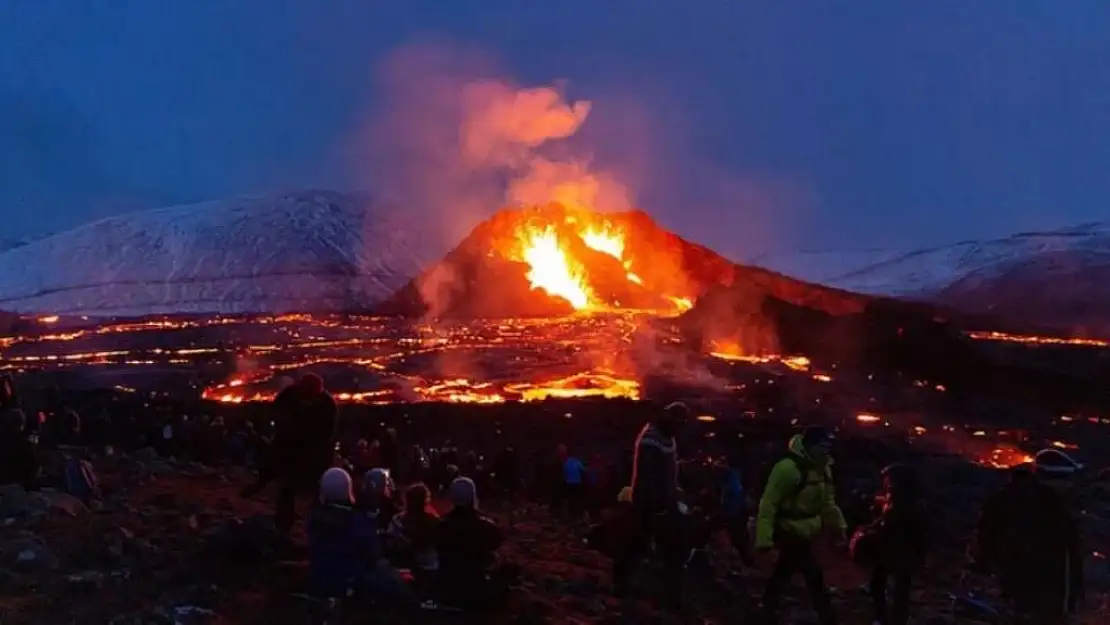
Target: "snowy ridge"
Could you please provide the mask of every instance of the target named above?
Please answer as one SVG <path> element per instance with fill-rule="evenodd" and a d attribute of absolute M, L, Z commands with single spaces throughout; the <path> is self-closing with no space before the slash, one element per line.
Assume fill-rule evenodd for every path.
<path fill-rule="evenodd" d="M 334 310 L 369 305 L 391 294 L 441 252 L 427 225 L 399 210 L 378 205 L 366 197 L 323 191 L 305 191 L 273 197 L 243 198 L 156 209 L 109 218 L 0 252 L 0 310 L 93 315 L 136 315 L 179 312 L 224 313 Z"/>
<path fill-rule="evenodd" d="M 755 263 L 801 278 L 859 292 L 880 295 L 922 297 L 934 297 L 958 281 L 976 275 L 981 280 L 1006 273 L 1012 266 L 1028 263 L 1038 257 L 1073 258 L 1075 266 L 1086 265 L 1100 258 L 1110 259 L 1110 224 L 1093 223 L 1041 233 L 1025 233 L 995 240 L 962 242 L 951 245 L 906 252 L 879 250 L 859 252 L 806 252 L 767 256 L 751 260 Z"/>

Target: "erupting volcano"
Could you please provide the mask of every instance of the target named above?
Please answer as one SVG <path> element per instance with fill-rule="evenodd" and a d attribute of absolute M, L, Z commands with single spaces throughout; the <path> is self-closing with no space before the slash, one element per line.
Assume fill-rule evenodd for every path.
<path fill-rule="evenodd" d="M 422 274 L 374 310 L 380 314 L 464 318 L 485 318 L 535 316 L 563 316 L 571 313 L 640 310 L 674 315 L 691 308 L 697 297 L 713 285 L 732 283 L 736 267 L 726 259 L 660 228 L 644 213 L 637 211 L 606 214 L 552 204 L 544 207 L 503 211 L 480 225 L 438 264 Z"/>

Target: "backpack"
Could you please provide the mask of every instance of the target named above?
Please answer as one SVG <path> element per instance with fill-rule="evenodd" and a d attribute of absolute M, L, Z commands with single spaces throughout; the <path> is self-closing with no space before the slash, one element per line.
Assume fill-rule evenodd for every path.
<path fill-rule="evenodd" d="M 808 472 L 814 468 L 813 463 L 795 454 L 787 453 L 782 456 L 768 467 L 763 478 L 760 492 L 765 492 L 772 471 L 779 462 L 788 461 L 794 464 L 798 471 L 799 475 L 797 482 L 789 492 L 782 498 L 781 502 L 785 502 L 793 499 L 803 491 L 807 485 Z"/>
<path fill-rule="evenodd" d="M 66 492 L 86 503 L 101 496 L 97 478 L 92 466 L 88 461 L 75 458 L 68 458 L 65 464 L 63 474 L 63 487 Z"/>

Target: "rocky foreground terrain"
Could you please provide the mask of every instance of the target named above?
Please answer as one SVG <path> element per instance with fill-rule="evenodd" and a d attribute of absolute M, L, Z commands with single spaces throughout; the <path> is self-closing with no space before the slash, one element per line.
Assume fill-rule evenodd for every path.
<path fill-rule="evenodd" d="M 160 459 L 150 448 L 128 455 L 96 460 L 104 497 L 90 507 L 61 492 L 46 489 L 34 492 L 8 486 L 0 491 L 0 620 L 4 624 L 129 624 L 366 623 L 367 609 L 346 604 L 324 617 L 321 606 L 301 595 L 306 566 L 304 553 L 273 554 L 264 548 L 229 551 L 220 541 L 231 529 L 264 542 L 268 530 L 267 501 L 242 500 L 237 493 L 252 477 L 242 469 L 220 469 Z M 728 575 L 734 561 L 722 541 L 714 544 L 713 570 L 692 572 L 691 597 L 685 614 L 662 613 L 652 605 L 654 577 L 649 569 L 642 576 L 639 598 L 621 602 L 608 594 L 608 559 L 584 548 L 578 537 L 585 526 L 554 522 L 543 507 L 516 507 L 511 521 L 495 501 L 485 506 L 508 532 L 501 559 L 520 566 L 521 580 L 506 610 L 482 623 L 725 623 L 752 622 L 744 616 L 762 585 L 763 572 Z M 941 547 L 914 593 L 918 623 L 989 622 L 989 610 L 951 597 L 975 591 L 986 605 L 1000 605 L 987 578 L 963 574 L 962 555 L 966 497 L 952 497 L 937 514 L 947 515 Z M 1105 592 L 1110 575 L 1103 551 L 1110 538 L 1110 491 L 1098 491 L 1084 523 L 1090 549 L 1088 601 L 1080 623 L 1105 623 L 1110 611 L 1110 600 Z M 863 573 L 829 553 L 828 576 L 843 623 L 870 623 Z M 951 489 L 983 490 L 980 469 L 954 465 L 937 469 Z M 806 622 L 809 614 L 799 583 L 787 622 Z M 417 622 L 476 622 L 460 615 L 424 611 Z M 376 622 L 412 622 L 397 616 Z M 54 471 L 62 460 L 53 457 Z"/>

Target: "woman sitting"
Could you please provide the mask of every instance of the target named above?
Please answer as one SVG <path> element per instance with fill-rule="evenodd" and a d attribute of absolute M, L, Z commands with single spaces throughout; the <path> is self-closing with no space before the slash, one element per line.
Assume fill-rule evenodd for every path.
<path fill-rule="evenodd" d="M 398 573 L 382 555 L 382 546 L 375 526 L 371 519 L 354 507 L 353 487 L 350 475 L 344 469 L 332 468 L 324 473 L 320 482 L 320 500 L 309 517 L 307 529 L 309 552 L 310 583 L 314 593 L 323 598 L 344 598 L 353 591 L 364 590 L 373 598 L 412 605 L 414 598 Z"/>
<path fill-rule="evenodd" d="M 403 511 L 393 517 L 387 532 L 391 550 L 397 553 L 406 561 L 412 562 L 414 569 L 425 574 L 433 573 L 439 569 L 439 560 L 436 548 L 440 518 L 430 503 L 430 490 L 422 483 L 417 483 L 408 488 L 405 494 L 405 506 Z"/>
<path fill-rule="evenodd" d="M 493 564 L 495 552 L 502 545 L 502 534 L 494 522 L 480 513 L 477 508 L 476 486 L 469 478 L 461 477 L 455 479 L 448 489 L 453 507 L 440 524 L 437 544 L 439 561 L 437 584 L 441 601 L 449 606 L 474 610 L 491 608 L 502 600 L 507 590 L 507 584 L 490 576 L 490 568 Z"/>

